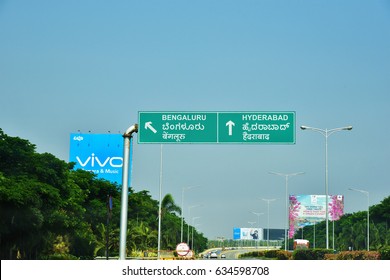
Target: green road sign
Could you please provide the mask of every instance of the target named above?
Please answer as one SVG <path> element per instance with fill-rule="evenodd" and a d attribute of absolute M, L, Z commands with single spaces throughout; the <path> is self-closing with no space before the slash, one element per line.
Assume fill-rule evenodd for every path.
<path fill-rule="evenodd" d="M 262 144 L 266 143 L 275 144 L 295 144 L 295 112 L 139 112 L 138 143 L 235 143 Z"/>
<path fill-rule="evenodd" d="M 217 129 L 216 125 L 217 121 L 217 114 L 213 112 L 182 112 L 139 112 L 138 141 L 140 143 L 217 143 Z"/>
<path fill-rule="evenodd" d="M 295 112 L 222 112 L 218 114 L 218 143 L 274 143 L 295 144 Z"/>

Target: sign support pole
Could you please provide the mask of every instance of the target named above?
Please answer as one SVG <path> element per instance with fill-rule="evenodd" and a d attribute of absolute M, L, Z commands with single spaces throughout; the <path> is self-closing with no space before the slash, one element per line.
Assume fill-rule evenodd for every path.
<path fill-rule="evenodd" d="M 122 182 L 121 203 L 121 208 L 120 231 L 120 236 L 119 259 L 124 261 L 126 258 L 127 221 L 128 215 L 128 204 L 129 182 L 130 184 L 129 175 L 129 164 L 131 139 L 134 132 L 138 132 L 138 125 L 136 124 L 127 129 L 123 135 L 124 139 L 123 162 Z"/>

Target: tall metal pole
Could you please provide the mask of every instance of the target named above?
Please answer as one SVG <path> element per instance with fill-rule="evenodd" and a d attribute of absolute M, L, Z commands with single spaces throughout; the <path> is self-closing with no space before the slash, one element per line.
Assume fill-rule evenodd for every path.
<path fill-rule="evenodd" d="M 370 249 L 370 229 L 369 225 L 370 221 L 369 206 L 369 192 L 367 192 L 367 251 L 371 250 Z"/>
<path fill-rule="evenodd" d="M 313 241 L 314 241 L 313 244 L 314 242 L 313 246 L 314 250 L 316 247 L 315 243 L 316 241 L 316 237 L 315 233 L 316 235 L 316 230 L 315 225 L 316 227 L 316 222 L 314 222 L 314 228 Z"/>
<path fill-rule="evenodd" d="M 195 256 L 196 249 L 195 251 L 194 238 L 192 235 L 192 244 L 191 248 L 193 251 Z M 193 232 L 195 227 L 198 227 L 202 224 L 195 224 L 193 228 L 192 234 Z"/>
<path fill-rule="evenodd" d="M 189 186 L 187 187 L 183 187 L 182 189 L 181 206 L 181 237 L 180 242 L 183 242 L 183 235 L 184 219 L 184 191 L 187 190 L 197 187 L 198 186 Z"/>
<path fill-rule="evenodd" d="M 253 225 L 257 223 L 255 222 L 248 221 L 248 222 L 251 226 L 252 229 L 253 227 Z M 255 244 L 257 244 L 257 242 L 258 241 L 254 240 Z M 258 239 L 256 240 L 259 240 L 259 236 Z M 251 245 L 251 244 L 250 243 L 250 245 Z"/>
<path fill-rule="evenodd" d="M 306 129 L 315 131 L 321 133 L 325 138 L 325 195 L 326 211 L 325 215 L 326 217 L 326 249 L 329 249 L 329 225 L 328 204 L 328 198 L 329 194 L 328 189 L 328 137 L 332 134 L 339 131 L 346 130 L 352 130 L 352 126 L 348 126 L 339 128 L 329 129 L 331 130 L 325 129 L 321 129 L 313 127 L 303 126 L 299 127 L 303 130 L 307 130 Z"/>
<path fill-rule="evenodd" d="M 259 218 L 261 214 L 262 216 L 264 213 L 255 212 L 251 211 L 251 213 L 256 215 L 257 217 L 257 228 L 260 229 L 260 225 L 259 220 L 261 219 Z M 260 239 L 259 237 L 258 240 L 256 242 L 256 247 L 258 246 Z"/>
<path fill-rule="evenodd" d="M 193 217 L 192 220 L 192 232 L 191 243 L 191 247 L 190 247 L 193 251 L 194 249 L 193 245 L 194 237 L 193 235 L 194 231 L 194 226 L 195 228 L 194 223 L 195 220 L 201 218 L 199 217 Z"/>
<path fill-rule="evenodd" d="M 181 234 L 180 241 L 182 244 L 183 240 L 183 230 L 184 218 L 183 214 L 184 216 L 184 210 L 183 206 L 184 202 L 184 192 L 185 188 L 183 186 L 182 190 L 181 205 Z"/>
<path fill-rule="evenodd" d="M 129 173 L 129 162 L 131 147 L 131 140 L 133 132 L 138 132 L 138 124 L 135 124 L 127 129 L 123 136 L 124 138 L 123 162 L 122 171 L 122 179 L 121 202 L 121 210 L 120 229 L 119 260 L 126 260 L 126 250 L 127 228 L 128 202 L 129 184 L 130 186 Z"/>
<path fill-rule="evenodd" d="M 190 233 L 189 235 L 190 227 L 189 223 L 188 221 L 187 234 L 187 244 L 190 245 L 189 241 L 190 239 L 189 240 Z M 189 211 L 189 217 L 188 217 L 190 220 L 191 216 L 191 208 L 197 207 L 201 205 L 191 205 L 193 206 L 189 206 L 188 213 Z"/>
<path fill-rule="evenodd" d="M 160 169 L 159 196 L 159 203 L 158 222 L 158 249 L 157 247 L 158 252 L 157 258 L 159 261 L 160 257 L 161 253 L 160 254 L 161 246 L 161 232 L 162 206 L 162 183 L 163 165 L 163 146 L 161 143 L 160 150 Z"/>
<path fill-rule="evenodd" d="M 326 188 L 325 198 L 326 210 L 325 208 L 326 214 L 326 249 L 329 249 L 329 223 L 328 204 L 329 203 L 328 200 L 329 193 L 328 184 L 328 131 L 326 128 L 325 133 L 325 170 L 325 190 Z"/>
<path fill-rule="evenodd" d="M 370 245 L 370 237 L 369 230 L 370 232 L 369 223 L 369 192 L 364 190 L 357 189 L 351 188 L 348 189 L 350 190 L 360 192 L 366 195 L 367 197 L 367 251 L 369 251 Z"/>
<path fill-rule="evenodd" d="M 305 173 L 303 172 L 292 173 L 288 174 L 275 172 L 270 172 L 268 173 L 272 174 L 285 177 L 285 193 L 286 197 L 285 206 L 285 215 L 286 213 L 285 220 L 285 251 L 287 251 L 287 247 L 288 239 L 287 231 L 289 227 L 289 221 L 288 216 L 289 218 L 288 199 L 288 180 L 290 176 L 292 176 L 301 175 Z"/>
<path fill-rule="evenodd" d="M 269 211 L 270 213 L 269 208 L 270 202 L 277 200 L 275 199 L 264 199 L 262 200 L 267 202 L 267 207 L 268 217 L 267 221 L 268 219 L 267 226 L 267 250 L 269 250 Z"/>

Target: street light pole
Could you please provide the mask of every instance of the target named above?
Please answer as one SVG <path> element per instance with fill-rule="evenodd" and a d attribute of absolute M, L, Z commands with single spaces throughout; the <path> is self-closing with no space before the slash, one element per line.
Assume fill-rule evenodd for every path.
<path fill-rule="evenodd" d="M 183 207 L 184 201 L 184 192 L 185 190 L 189 190 L 198 186 L 189 186 L 187 187 L 183 187 L 182 189 L 181 206 L 181 237 L 180 242 L 183 242 L 183 232 L 184 216 L 184 205 Z"/>
<path fill-rule="evenodd" d="M 193 205 L 188 207 L 189 216 L 188 218 L 192 217 L 191 216 L 191 209 L 202 205 Z M 189 222 L 188 221 L 187 234 L 187 243 L 189 246 L 189 230 L 190 230 L 189 226 Z"/>
<path fill-rule="evenodd" d="M 260 229 L 260 225 L 259 220 L 260 215 L 263 215 L 264 213 L 255 212 L 251 211 L 251 213 L 256 215 L 257 217 L 257 225 L 258 229 Z M 258 239 L 256 243 L 256 246 L 258 246 L 260 239 Z"/>
<path fill-rule="evenodd" d="M 248 222 L 251 226 L 252 229 L 253 227 L 253 225 L 257 223 L 255 222 L 248 221 Z M 255 242 L 256 244 L 256 239 Z M 251 243 L 250 245 L 252 245 Z"/>
<path fill-rule="evenodd" d="M 352 126 L 349 126 L 331 129 L 323 129 L 312 127 L 304 126 L 299 127 L 303 130 L 310 130 L 315 131 L 321 134 L 325 137 L 325 189 L 326 211 L 325 216 L 326 214 L 326 249 L 329 249 L 329 223 L 328 204 L 328 194 L 329 196 L 328 189 L 328 137 L 332 134 L 339 131 L 346 130 L 352 130 Z"/>
<path fill-rule="evenodd" d="M 195 220 L 200 218 L 202 217 L 193 217 L 192 220 L 192 232 L 191 243 L 191 247 L 190 247 L 194 252 L 193 242 L 194 244 L 194 234 L 193 236 L 194 232 L 194 228 L 195 226 L 194 224 Z"/>
<path fill-rule="evenodd" d="M 251 226 L 253 229 L 253 225 L 257 223 L 256 222 L 248 221 L 248 222 Z"/>
<path fill-rule="evenodd" d="M 129 127 L 123 135 L 124 139 L 123 159 L 122 174 L 121 204 L 120 232 L 119 257 L 120 260 L 125 260 L 126 258 L 127 229 L 128 217 L 128 202 L 129 190 L 131 175 L 131 170 L 132 162 L 131 163 L 132 158 L 131 153 L 132 155 L 132 134 L 138 132 L 138 124 L 133 124 L 135 125 Z"/>
<path fill-rule="evenodd" d="M 268 219 L 267 226 L 267 250 L 269 250 L 269 211 L 270 213 L 269 208 L 270 202 L 272 202 L 276 200 L 277 199 L 262 199 L 262 200 L 267 202 Z"/>
<path fill-rule="evenodd" d="M 274 172 L 270 172 L 268 173 L 272 174 L 285 177 L 285 193 L 286 197 L 285 206 L 285 211 L 286 215 L 285 220 L 285 251 L 287 251 L 287 246 L 288 240 L 287 231 L 289 227 L 289 222 L 288 215 L 289 217 L 288 204 L 288 180 L 290 176 L 302 175 L 305 172 L 289 173 L 289 174 Z"/>
<path fill-rule="evenodd" d="M 162 212 L 162 190 L 163 162 L 163 146 L 161 143 L 160 148 L 160 171 L 159 190 L 159 203 L 158 222 L 158 244 L 157 255 L 157 259 L 160 260 L 161 250 L 161 232 Z"/>
<path fill-rule="evenodd" d="M 369 239 L 370 241 L 369 236 L 369 192 L 364 190 L 357 189 L 351 188 L 349 188 L 349 190 L 354 191 L 360 192 L 366 195 L 367 197 L 367 251 L 369 251 Z"/>
<path fill-rule="evenodd" d="M 193 234 L 194 230 L 194 227 L 198 227 L 202 224 L 196 224 L 193 226 L 192 235 L 192 244 L 191 248 L 193 251 L 195 255 L 195 251 L 194 238 Z"/>

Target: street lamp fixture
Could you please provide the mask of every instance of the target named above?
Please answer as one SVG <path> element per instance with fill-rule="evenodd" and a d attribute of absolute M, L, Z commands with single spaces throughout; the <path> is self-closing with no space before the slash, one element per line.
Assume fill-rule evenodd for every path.
<path fill-rule="evenodd" d="M 362 193 L 367 196 L 367 251 L 369 251 L 369 192 L 364 190 L 352 188 L 349 188 L 349 190 L 358 192 Z"/>
<path fill-rule="evenodd" d="M 259 219 L 260 215 L 262 215 L 265 213 L 262 213 L 250 211 L 251 213 L 257 216 L 257 228 L 260 228 L 260 224 Z M 257 246 L 259 241 L 261 240 L 259 238 L 256 243 L 256 247 Z"/>
<path fill-rule="evenodd" d="M 270 202 L 272 202 L 276 200 L 277 199 L 261 199 L 266 202 L 267 202 L 267 208 L 268 216 L 267 221 L 268 219 L 267 224 L 267 250 L 269 250 L 269 211 L 270 213 L 269 208 Z"/>
<path fill-rule="evenodd" d="M 192 217 L 192 230 L 191 245 L 191 249 L 194 250 L 193 244 L 194 242 L 194 229 L 195 225 L 194 224 L 195 220 L 202 218 L 200 217 Z"/>
<path fill-rule="evenodd" d="M 329 249 L 329 223 L 328 202 L 329 197 L 328 199 L 329 194 L 328 189 L 328 137 L 334 133 L 339 131 L 348 130 L 352 130 L 352 126 L 347 126 L 338 128 L 330 129 L 322 129 L 313 127 L 305 126 L 304 126 L 299 127 L 303 130 L 311 130 L 317 132 L 321 134 L 325 137 L 325 189 L 326 211 L 326 249 Z"/>
<path fill-rule="evenodd" d="M 344 130 L 352 130 L 353 127 L 351 126 L 347 126 L 345 127 L 337 128 L 328 130 L 328 132 L 335 130 L 335 131 Z M 310 130 L 325 131 L 327 130 L 325 128 L 325 130 L 317 128 L 305 126 L 301 126 L 299 127 L 303 130 L 309 129 Z"/>
<path fill-rule="evenodd" d="M 188 187 L 183 187 L 182 189 L 181 206 L 181 238 L 181 242 L 183 242 L 183 232 L 184 216 L 184 206 L 183 208 L 184 200 L 184 193 L 187 189 L 188 190 L 192 189 L 199 186 L 186 186 Z"/>
<path fill-rule="evenodd" d="M 288 240 L 287 231 L 289 227 L 289 222 L 288 215 L 289 217 L 288 204 L 288 180 L 290 176 L 302 175 L 304 172 L 291 173 L 287 174 L 284 173 L 272 172 L 271 171 L 268 173 L 272 174 L 285 177 L 285 193 L 286 197 L 285 206 L 285 211 L 286 215 L 285 220 L 285 251 L 287 251 L 287 246 Z"/>
<path fill-rule="evenodd" d="M 191 216 L 191 209 L 196 207 L 203 206 L 199 204 L 197 205 L 193 205 L 188 207 L 189 219 Z M 189 227 L 189 223 L 188 221 L 187 228 L 187 243 L 189 246 L 189 233 L 190 229 Z"/>

